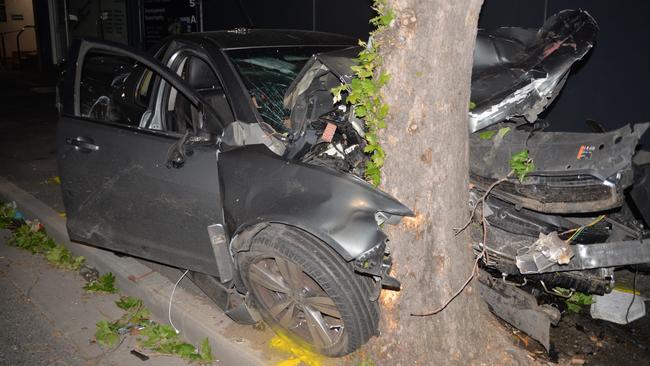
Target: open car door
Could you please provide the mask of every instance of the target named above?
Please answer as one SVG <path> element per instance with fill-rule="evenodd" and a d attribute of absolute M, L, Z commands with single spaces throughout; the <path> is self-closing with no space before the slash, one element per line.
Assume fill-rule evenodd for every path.
<path fill-rule="evenodd" d="M 217 147 L 213 137 L 221 133 L 221 125 L 208 117 L 202 98 L 179 75 L 150 56 L 114 43 L 82 40 L 73 47 L 64 85 L 64 110 L 59 122 L 57 135 L 58 161 L 69 236 L 73 240 L 216 276 L 219 274 L 207 227 L 221 225 L 223 220 L 217 163 Z M 183 102 L 188 111 L 181 122 L 176 121 L 174 128 L 165 128 L 164 123 L 149 123 L 162 104 L 157 95 L 164 92 L 167 97 L 164 112 L 171 115 L 179 111 Z M 169 94 L 174 96 L 175 106 Z"/>

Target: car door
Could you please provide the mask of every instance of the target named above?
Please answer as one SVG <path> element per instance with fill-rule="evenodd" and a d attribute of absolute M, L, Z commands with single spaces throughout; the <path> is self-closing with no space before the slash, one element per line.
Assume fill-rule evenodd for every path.
<path fill-rule="evenodd" d="M 71 239 L 215 276 L 219 274 L 207 227 L 213 225 L 221 225 L 223 220 L 217 163 L 217 144 L 200 144 L 189 148 L 184 164 L 176 168 L 168 163 L 168 157 L 181 139 L 195 132 L 201 113 L 191 113 L 184 128 L 167 128 L 142 122 L 152 118 L 161 109 L 159 94 L 173 92 L 185 99 L 185 104 L 200 107 L 202 98 L 176 74 L 147 55 L 113 44 L 83 40 L 79 45 L 76 60 L 71 60 L 65 85 L 75 91 L 63 94 L 72 98 L 64 102 L 68 106 L 59 121 L 57 139 L 59 168 L 68 229 Z M 145 106 L 140 116 L 133 116 L 133 108 L 125 114 L 122 106 L 131 99 L 138 100 Z M 212 127 L 212 135 L 220 134 L 219 128 Z M 132 84 L 136 84 L 135 91 L 124 86 Z M 133 78 L 142 79 L 135 83 L 126 82 Z M 204 109 L 193 107 L 192 112 Z"/>

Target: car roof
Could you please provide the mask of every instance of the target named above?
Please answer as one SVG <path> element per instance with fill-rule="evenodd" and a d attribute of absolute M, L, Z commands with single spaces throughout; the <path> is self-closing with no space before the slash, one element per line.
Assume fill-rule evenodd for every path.
<path fill-rule="evenodd" d="M 302 30 L 278 29 L 251 29 L 240 28 L 233 30 L 228 30 L 183 34 L 173 38 L 189 38 L 195 40 L 205 39 L 210 41 L 222 49 L 254 48 L 271 47 L 312 46 L 343 46 L 356 45 L 358 41 L 354 38 L 338 34 L 322 32 Z"/>

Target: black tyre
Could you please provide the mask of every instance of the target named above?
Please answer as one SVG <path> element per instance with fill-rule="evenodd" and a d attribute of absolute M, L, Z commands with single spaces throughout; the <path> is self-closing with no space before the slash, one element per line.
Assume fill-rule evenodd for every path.
<path fill-rule="evenodd" d="M 307 233 L 294 228 L 280 225 L 273 225 L 266 228 L 255 236 L 249 251 L 239 253 L 237 259 L 242 278 L 249 291 L 252 304 L 275 330 L 289 335 L 299 342 L 322 354 L 329 356 L 341 356 L 354 351 L 376 334 L 379 312 L 377 301 L 370 301 L 370 280 L 355 274 L 351 264 L 346 262 L 326 244 Z"/>

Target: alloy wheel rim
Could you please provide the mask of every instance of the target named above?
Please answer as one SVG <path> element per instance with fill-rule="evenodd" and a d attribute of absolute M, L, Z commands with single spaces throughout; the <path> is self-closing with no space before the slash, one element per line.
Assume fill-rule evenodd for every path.
<path fill-rule="evenodd" d="M 302 270 L 298 265 L 282 257 L 276 256 L 262 258 L 252 263 L 249 269 L 249 278 L 252 289 L 260 303 L 277 324 L 290 331 L 314 346 L 322 349 L 331 347 L 341 339 L 344 331 L 343 321 L 340 312 L 334 302 L 317 283 L 314 279 Z"/>

